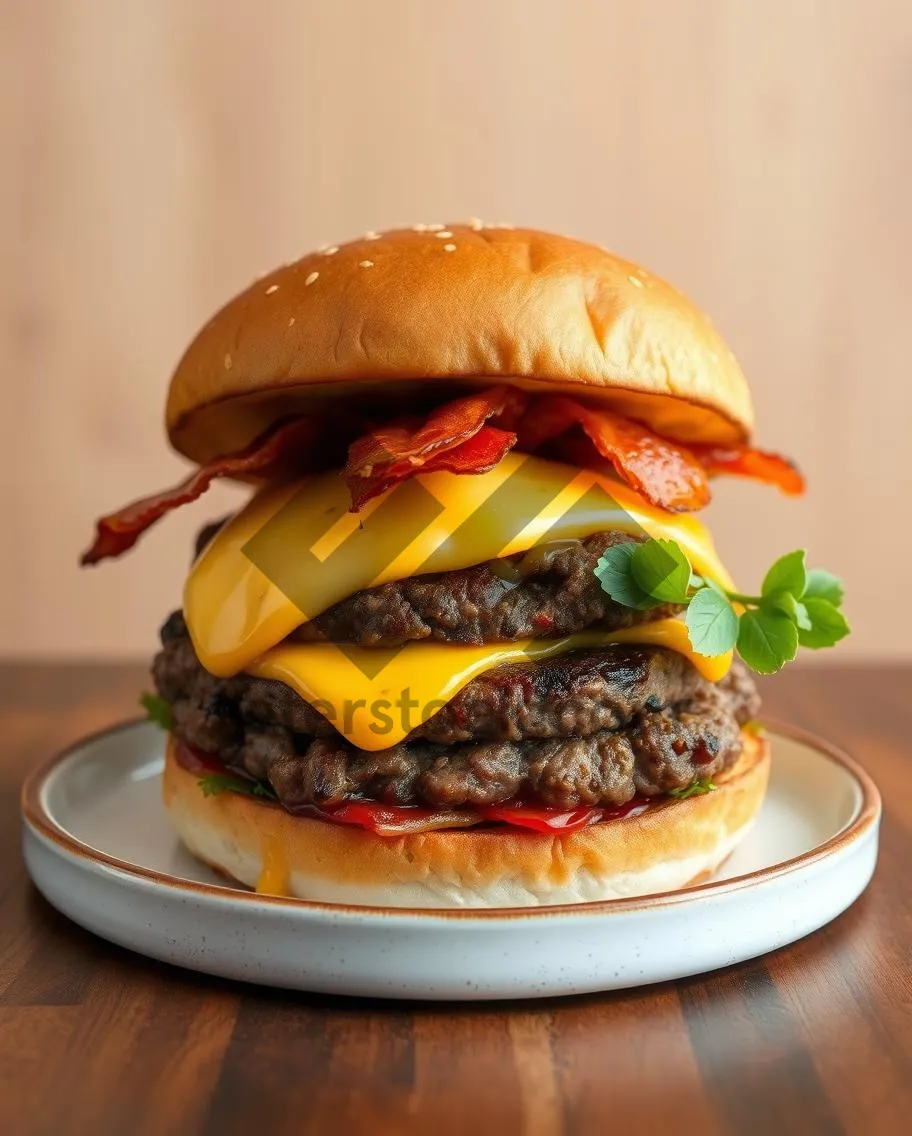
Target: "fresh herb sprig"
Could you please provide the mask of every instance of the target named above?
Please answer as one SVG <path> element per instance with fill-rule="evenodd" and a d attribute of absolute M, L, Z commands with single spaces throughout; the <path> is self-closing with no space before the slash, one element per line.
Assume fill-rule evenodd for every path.
<path fill-rule="evenodd" d="M 265 782 L 250 780 L 246 778 L 226 773 L 210 773 L 201 777 L 198 783 L 200 789 L 205 797 L 216 797 L 226 792 L 233 792 L 260 799 L 277 800 L 277 795 L 271 785 Z"/>
<path fill-rule="evenodd" d="M 667 795 L 678 800 L 683 800 L 693 796 L 702 795 L 714 791 L 717 787 L 710 778 L 699 778 L 688 785 L 680 788 L 669 790 Z"/>
<path fill-rule="evenodd" d="M 139 703 L 145 709 L 147 720 L 154 723 L 164 730 L 170 731 L 172 723 L 171 705 L 155 693 L 145 692 L 140 695 Z"/>
<path fill-rule="evenodd" d="M 839 579 L 823 569 L 807 569 L 804 549 L 782 555 L 766 573 L 759 596 L 729 591 L 712 580 L 693 573 L 684 550 L 673 540 L 651 539 L 641 543 L 627 542 L 608 548 L 594 569 L 604 591 L 621 604 L 642 611 L 663 604 L 686 605 L 685 620 L 693 651 L 704 656 L 717 656 L 735 648 L 749 667 L 761 674 L 773 673 L 795 657 L 799 646 L 816 649 L 832 646 L 850 632 L 842 610 L 843 588 Z"/>

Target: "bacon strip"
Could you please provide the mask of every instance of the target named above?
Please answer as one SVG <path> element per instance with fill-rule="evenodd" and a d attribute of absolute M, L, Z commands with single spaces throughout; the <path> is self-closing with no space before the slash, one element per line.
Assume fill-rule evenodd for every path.
<path fill-rule="evenodd" d="M 278 468 L 290 453 L 310 445 L 315 433 L 315 424 L 310 419 L 296 419 L 271 429 L 257 439 L 243 452 L 218 459 L 196 470 L 178 484 L 169 489 L 135 501 L 115 513 L 104 516 L 97 522 L 94 542 L 82 555 L 80 562 L 84 567 L 110 557 L 116 557 L 131 548 L 145 531 L 171 510 L 198 499 L 217 478 L 247 475 L 264 475 Z"/>
<path fill-rule="evenodd" d="M 442 470 L 462 474 L 488 472 L 516 445 L 533 453 L 552 440 L 563 449 L 565 459 L 581 466 L 596 464 L 590 445 L 630 485 L 652 504 L 672 512 L 700 510 L 710 500 L 709 477 L 723 472 L 776 484 L 785 494 L 800 495 L 806 483 L 795 466 L 779 455 L 742 446 L 679 445 L 657 435 L 644 426 L 604 408 L 595 409 L 564 395 L 531 396 L 502 384 L 444 404 L 424 419 L 413 418 L 373 429 L 350 446 L 343 475 L 351 491 L 353 513 L 387 489 L 420 473 Z M 326 453 L 315 453 L 322 432 L 319 420 L 301 417 L 269 429 L 240 454 L 226 456 L 198 469 L 173 488 L 137 501 L 98 520 L 94 542 L 81 558 L 83 566 L 119 555 L 131 548 L 145 531 L 169 511 L 199 498 L 216 478 L 246 476 L 273 477 L 282 469 L 301 471 L 333 465 Z M 344 432 L 329 431 L 340 444 L 358 428 L 351 421 Z M 569 432 L 579 426 L 586 437 Z M 497 418 L 498 426 L 487 425 L 490 418 Z"/>
<path fill-rule="evenodd" d="M 706 470 L 690 451 L 655 434 L 640 424 L 606 409 L 594 409 L 565 396 L 544 396 L 532 404 L 520 422 L 518 429 L 520 448 L 534 451 L 547 441 L 560 435 L 573 426 L 580 426 L 601 456 L 611 463 L 618 475 L 652 504 L 672 512 L 691 511 L 703 508 L 711 498 Z"/>
<path fill-rule="evenodd" d="M 440 453 L 455 450 L 479 433 L 489 418 L 498 417 L 507 423 L 518 415 L 526 400 L 521 391 L 501 385 L 446 403 L 432 412 L 423 425 L 416 430 L 401 424 L 378 427 L 352 444 L 343 474 L 353 491 L 354 511 L 379 492 L 418 473 L 451 467 L 439 462 Z M 462 458 L 458 472 L 470 472 L 466 458 Z M 373 483 L 370 492 L 362 492 L 367 482 Z M 485 471 L 479 466 L 474 472 Z"/>
<path fill-rule="evenodd" d="M 804 493 L 806 486 L 805 479 L 795 464 L 781 455 L 745 446 L 723 448 L 695 444 L 691 449 L 697 459 L 709 474 L 728 474 L 746 477 L 776 486 L 786 495 L 799 496 Z"/>
<path fill-rule="evenodd" d="M 346 479 L 352 495 L 352 512 L 357 512 L 370 500 L 393 486 L 419 473 L 427 473 L 441 470 L 461 474 L 484 473 L 495 467 L 517 441 L 517 434 L 484 424 L 474 436 L 451 449 L 439 451 L 428 457 L 422 466 L 388 472 L 385 476 L 368 476 L 349 475 Z"/>

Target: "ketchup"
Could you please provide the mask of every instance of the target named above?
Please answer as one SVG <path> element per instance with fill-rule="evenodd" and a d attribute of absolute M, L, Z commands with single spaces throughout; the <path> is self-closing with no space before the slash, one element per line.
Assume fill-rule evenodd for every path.
<path fill-rule="evenodd" d="M 178 764 L 192 773 L 205 774 L 233 774 L 234 771 L 229 769 L 225 764 L 213 756 L 195 748 L 178 739 L 175 754 Z"/>
<path fill-rule="evenodd" d="M 564 809 L 529 804 L 515 799 L 497 805 L 471 806 L 461 809 L 436 809 L 427 807 L 390 805 L 368 800 L 348 800 L 332 805 L 318 806 L 309 804 L 287 810 L 294 814 L 325 820 L 332 823 L 356 826 L 379 835 L 393 836 L 413 832 L 491 824 L 540 833 L 570 833 L 594 824 L 640 814 L 657 801 L 649 798 L 637 796 L 618 806 L 587 806 Z M 182 767 L 195 774 L 227 774 L 248 780 L 249 776 L 227 766 L 216 758 L 178 741 L 175 758 Z"/>
<path fill-rule="evenodd" d="M 571 832 L 604 821 L 619 819 L 631 815 L 637 815 L 645 810 L 651 803 L 650 799 L 636 796 L 624 804 L 615 806 L 578 807 L 566 810 L 537 806 L 529 806 L 520 801 L 509 801 L 499 805 L 478 807 L 478 811 L 485 820 L 498 821 L 506 824 L 530 829 L 540 832 Z"/>

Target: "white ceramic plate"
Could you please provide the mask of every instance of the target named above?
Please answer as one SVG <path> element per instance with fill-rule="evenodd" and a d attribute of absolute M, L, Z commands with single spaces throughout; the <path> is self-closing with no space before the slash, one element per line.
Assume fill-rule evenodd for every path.
<path fill-rule="evenodd" d="M 111 941 L 167 962 L 222 976 L 295 989 L 369 996 L 454 999 L 536 997 L 623 988 L 701 973 L 760 955 L 803 937 L 838 916 L 866 888 L 876 863 L 880 799 L 869 777 L 835 748 L 789 727 L 777 726 L 772 736 L 773 770 L 768 796 L 756 826 L 710 883 L 656 896 L 556 907 L 499 910 L 417 911 L 334 905 L 263 896 L 229 886 L 179 847 L 159 802 L 164 737 L 156 727 L 140 722 L 88 737 L 33 774 L 23 788 L 24 854 L 33 881 L 50 902 L 70 918 Z"/>

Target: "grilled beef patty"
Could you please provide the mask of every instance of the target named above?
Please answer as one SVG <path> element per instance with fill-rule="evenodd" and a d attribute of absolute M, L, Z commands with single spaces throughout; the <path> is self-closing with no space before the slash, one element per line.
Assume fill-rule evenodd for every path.
<path fill-rule="evenodd" d="M 757 713 L 759 702 L 753 684 L 739 664 L 719 685 L 706 683 L 683 656 L 660 648 L 621 646 L 568 654 L 551 660 L 499 667 L 480 676 L 402 743 L 380 751 L 360 751 L 346 742 L 327 719 L 282 683 L 243 675 L 225 680 L 209 675 L 197 660 L 180 613 L 175 613 L 162 628 L 163 649 L 154 662 L 154 676 L 159 693 L 171 703 L 175 734 L 193 746 L 272 784 L 286 806 L 335 803 L 347 797 L 440 807 L 497 803 L 516 796 L 555 807 L 626 803 L 636 792 L 653 796 L 688 784 L 698 776 L 713 776 L 732 763 L 740 753 L 739 726 Z"/>
<path fill-rule="evenodd" d="M 540 637 L 557 637 L 588 628 L 608 630 L 624 629 L 644 620 L 666 617 L 680 609 L 667 605 L 642 613 L 615 602 L 604 592 L 593 571 L 606 548 L 638 538 L 622 532 L 606 532 L 578 541 L 556 541 L 513 556 L 450 572 L 419 575 L 357 592 L 297 629 L 289 638 L 298 641 L 326 640 L 369 646 L 397 646 L 414 639 L 476 644 Z M 203 528 L 196 542 L 198 555 L 224 521 Z"/>

